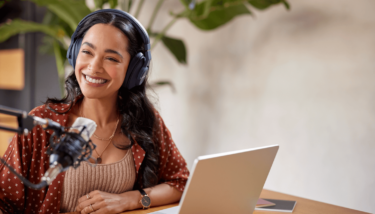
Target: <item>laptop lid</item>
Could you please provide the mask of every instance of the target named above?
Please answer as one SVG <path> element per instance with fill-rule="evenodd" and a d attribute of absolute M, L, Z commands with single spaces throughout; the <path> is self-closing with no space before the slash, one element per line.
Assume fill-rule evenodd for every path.
<path fill-rule="evenodd" d="M 178 213 L 182 214 L 213 213 L 217 214 L 238 213 L 252 213 L 254 209 L 272 165 L 279 147 L 278 145 L 273 145 L 259 148 L 248 149 L 211 155 L 201 156 L 196 159 L 193 166 L 191 174 L 184 192 L 181 199 Z"/>

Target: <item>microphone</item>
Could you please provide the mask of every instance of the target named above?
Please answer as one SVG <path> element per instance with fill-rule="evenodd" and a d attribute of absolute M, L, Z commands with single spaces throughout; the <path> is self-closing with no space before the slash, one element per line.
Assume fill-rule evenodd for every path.
<path fill-rule="evenodd" d="M 50 157 L 50 167 L 42 178 L 42 181 L 44 181 L 49 185 L 56 177 L 59 173 L 67 170 L 71 166 L 78 167 L 81 161 L 87 160 L 91 157 L 92 151 L 95 147 L 95 145 L 91 143 L 91 148 L 89 144 L 91 136 L 93 135 L 95 131 L 97 126 L 95 122 L 87 118 L 79 117 L 75 121 L 67 134 L 60 139 L 60 143 L 54 144 L 56 143 L 51 144 L 51 150 L 49 151 Z M 88 147 L 90 149 L 89 156 L 85 156 L 85 151 Z M 46 125 L 52 127 L 56 125 L 50 123 Z"/>
<path fill-rule="evenodd" d="M 41 178 L 41 182 L 37 184 L 33 184 L 21 175 L 16 172 L 6 161 L 0 158 L 0 161 L 6 165 L 12 173 L 16 176 L 27 186 L 33 189 L 41 189 L 48 185 L 50 185 L 57 175 L 72 166 L 76 169 L 82 161 L 86 161 L 91 158 L 92 153 L 96 146 L 90 139 L 94 133 L 97 126 L 95 122 L 89 119 L 80 117 L 76 119 L 72 126 L 73 127 L 63 127 L 58 123 L 50 119 L 27 115 L 26 112 L 21 111 L 2 106 L 0 106 L 0 113 L 17 116 L 20 128 L 16 129 L 0 126 L 0 129 L 17 132 L 21 134 L 28 134 L 30 129 L 31 131 L 35 125 L 41 125 L 43 129 L 51 129 L 54 131 L 51 136 L 49 148 L 47 152 L 50 156 L 50 166 L 43 177 Z M 60 138 L 60 143 L 55 143 L 54 141 L 55 137 Z"/>

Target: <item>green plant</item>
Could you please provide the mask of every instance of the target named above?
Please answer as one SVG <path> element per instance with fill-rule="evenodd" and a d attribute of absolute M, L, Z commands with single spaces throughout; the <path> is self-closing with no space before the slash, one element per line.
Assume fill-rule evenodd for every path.
<path fill-rule="evenodd" d="M 193 0 L 180 0 L 184 6 L 184 10 L 177 12 L 169 12 L 173 19 L 159 32 L 153 30 L 152 26 L 164 0 L 158 0 L 146 28 L 150 36 L 154 38 L 150 48 L 153 49 L 161 41 L 164 45 L 173 55 L 180 64 L 187 64 L 187 57 L 186 48 L 183 40 L 167 36 L 167 32 L 174 23 L 179 19 L 187 19 L 199 29 L 207 31 L 212 30 L 224 25 L 229 22 L 234 18 L 241 15 L 252 15 L 250 8 L 261 10 L 266 9 L 273 5 L 282 4 L 289 10 L 290 7 L 286 0 L 203 0 L 196 2 Z M 44 44 L 39 48 L 42 52 L 54 54 L 55 56 L 62 94 L 64 91 L 65 67 L 67 65 L 66 54 L 68 46 L 65 41 L 69 40 L 80 20 L 88 14 L 92 12 L 87 6 L 84 0 L 29 0 L 40 6 L 47 7 L 48 10 L 44 17 L 43 23 L 39 23 L 29 22 L 18 19 L 0 25 L 0 42 L 3 42 L 12 36 L 20 33 L 35 32 L 42 32 L 46 35 L 44 39 Z M 94 0 L 95 4 L 95 10 L 103 8 L 103 4 L 108 4 L 112 8 L 119 7 L 128 13 L 134 4 L 134 0 Z M 139 0 L 134 16 L 137 18 L 145 1 Z M 156 85 L 172 85 L 167 81 L 154 83 Z M 0 6 L 5 3 L 11 0 L 0 0 Z"/>

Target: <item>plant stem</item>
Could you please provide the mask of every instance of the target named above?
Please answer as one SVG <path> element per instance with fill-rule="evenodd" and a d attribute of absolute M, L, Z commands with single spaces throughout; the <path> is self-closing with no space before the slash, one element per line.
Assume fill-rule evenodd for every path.
<path fill-rule="evenodd" d="M 160 40 L 164 36 L 166 32 L 175 22 L 178 18 L 181 18 L 177 16 L 173 18 L 164 28 L 155 38 L 151 46 L 151 49 L 153 49 Z"/>
<path fill-rule="evenodd" d="M 61 92 L 61 96 L 64 97 L 65 91 L 64 82 L 65 84 L 65 77 L 64 62 L 63 62 L 60 50 L 59 42 L 55 41 L 53 43 L 55 57 L 56 61 L 56 65 L 58 70 L 58 75 L 60 88 Z"/>
<path fill-rule="evenodd" d="M 140 12 L 142 6 L 144 2 L 144 0 L 140 0 L 140 1 L 137 8 L 136 12 L 134 16 L 136 18 L 138 18 L 138 16 Z"/>
<path fill-rule="evenodd" d="M 158 4 L 156 5 L 150 19 L 149 24 L 147 28 L 147 31 L 151 31 L 151 27 L 159 10 L 161 6 L 164 1 L 165 0 L 160 0 L 156 3 Z"/>

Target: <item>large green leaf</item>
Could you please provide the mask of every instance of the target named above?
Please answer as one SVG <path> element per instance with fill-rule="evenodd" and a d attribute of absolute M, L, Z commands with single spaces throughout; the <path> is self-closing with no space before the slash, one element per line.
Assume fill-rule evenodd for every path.
<path fill-rule="evenodd" d="M 75 29 L 71 29 L 71 28 L 68 23 L 67 23 L 63 20 L 58 17 L 57 15 L 52 12 L 48 10 L 47 10 L 43 18 L 43 19 L 42 23 L 47 25 L 54 26 L 58 26 L 65 30 L 67 36 L 69 37 L 74 33 Z"/>
<path fill-rule="evenodd" d="M 165 36 L 162 37 L 162 42 L 181 64 L 185 64 L 187 63 L 186 56 L 186 49 L 183 41 L 181 40 Z"/>
<path fill-rule="evenodd" d="M 57 15 L 57 16 L 68 24 L 72 30 L 75 30 L 78 24 L 87 14 L 91 13 L 90 9 L 86 6 L 85 0 L 30 0 L 41 6 L 45 6 L 51 11 Z"/>
<path fill-rule="evenodd" d="M 250 4 L 254 7 L 260 10 L 263 10 L 269 7 L 269 6 L 281 3 L 283 3 L 286 8 L 289 9 L 289 5 L 286 0 L 248 0 L 249 4 Z"/>
<path fill-rule="evenodd" d="M 226 0 L 213 0 L 211 1 L 203 1 L 196 5 L 195 9 L 190 14 L 188 17 L 189 19 L 194 25 L 203 30 L 211 30 L 216 28 L 225 24 L 237 16 L 247 14 L 252 14 L 244 4 L 244 1 Z"/>
<path fill-rule="evenodd" d="M 16 35 L 20 33 L 37 32 L 42 32 L 53 37 L 61 42 L 62 42 L 62 39 L 65 35 L 65 31 L 57 26 L 52 26 L 41 24 L 36 23 L 34 22 L 24 21 L 19 19 L 15 19 L 9 23 L 7 23 L 0 25 L 0 42 L 2 42 L 6 40 L 12 36 Z"/>

